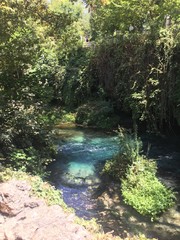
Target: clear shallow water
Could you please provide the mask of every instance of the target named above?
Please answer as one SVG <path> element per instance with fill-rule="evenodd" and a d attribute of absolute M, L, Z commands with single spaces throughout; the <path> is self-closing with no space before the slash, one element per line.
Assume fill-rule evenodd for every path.
<path fill-rule="evenodd" d="M 114 234 L 123 237 L 124 230 L 132 234 L 142 233 L 149 237 L 154 237 L 160 240 L 179 240 L 180 232 L 180 214 L 178 204 L 174 208 L 162 216 L 159 221 L 153 223 L 147 218 L 140 215 L 130 207 L 124 204 L 120 195 L 117 199 L 116 195 L 119 191 L 119 186 L 108 180 L 107 179 L 101 180 L 99 174 L 105 161 L 110 158 L 119 151 L 119 145 L 117 136 L 108 135 L 94 131 L 91 131 L 83 129 L 57 129 L 57 134 L 58 158 L 51 166 L 52 175 L 51 176 L 51 181 L 55 183 L 56 188 L 60 189 L 63 193 L 64 200 L 67 204 L 75 209 L 77 215 L 86 219 L 89 219 L 95 217 L 102 226 L 105 232 L 114 231 Z M 165 178 L 170 175 L 161 167 L 166 167 L 163 155 L 162 156 L 162 165 L 158 161 L 159 171 L 159 177 L 161 177 L 163 182 L 167 180 L 167 183 L 173 186 L 175 183 L 174 189 L 180 186 L 176 182 L 177 178 Z M 171 159 L 178 160 L 180 155 L 176 155 Z M 159 157 L 157 146 L 154 152 Z M 161 157 L 156 160 L 161 162 Z M 169 144 L 162 152 L 169 147 Z M 168 164 L 167 168 L 170 169 Z M 172 161 L 170 165 L 172 166 Z"/>
<path fill-rule="evenodd" d="M 58 148 L 58 159 L 52 164 L 51 168 L 52 174 L 51 178 L 53 182 L 55 182 L 56 187 L 62 191 L 64 200 L 67 204 L 75 209 L 77 215 L 84 218 L 89 219 L 96 216 L 96 211 L 92 209 L 95 204 L 95 200 L 91 197 L 93 189 L 99 186 L 101 182 L 99 175 L 99 171 L 100 172 L 104 163 L 107 159 L 111 159 L 113 155 L 119 151 L 119 145 L 117 136 L 108 135 L 101 133 L 93 131 L 77 129 L 59 129 L 58 132 L 59 137 Z"/>

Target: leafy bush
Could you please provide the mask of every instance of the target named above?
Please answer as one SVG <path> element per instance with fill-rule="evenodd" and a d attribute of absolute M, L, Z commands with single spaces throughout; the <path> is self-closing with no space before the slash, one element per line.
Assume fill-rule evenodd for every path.
<path fill-rule="evenodd" d="M 114 179 L 118 180 L 124 176 L 127 168 L 130 163 L 126 158 L 125 156 L 124 156 L 120 153 L 116 154 L 111 160 L 106 161 L 106 162 L 103 168 L 102 172 L 103 174 L 107 174 L 113 177 Z"/>
<path fill-rule="evenodd" d="M 175 197 L 171 190 L 167 189 L 158 179 L 155 174 L 156 172 L 156 166 L 154 162 L 149 162 L 145 159 L 141 158 L 132 164 L 128 170 L 126 176 L 122 181 L 122 194 L 124 198 L 124 202 L 134 207 L 140 214 L 150 216 L 152 220 L 159 214 L 163 212 L 173 205 L 174 199 Z"/>
<path fill-rule="evenodd" d="M 130 163 L 136 161 L 138 159 L 139 155 L 142 151 L 142 141 L 138 138 L 136 133 L 132 133 L 122 128 L 119 128 L 118 130 L 118 134 L 121 151 L 121 153 Z"/>
<path fill-rule="evenodd" d="M 14 106 L 12 106 L 11 112 L 13 116 L 9 117 L 9 108 L 6 113 L 1 115 L 0 124 L 0 136 L 1 134 L 0 143 L 0 148 L 2 153 L 4 157 L 3 163 L 4 165 L 13 167 L 15 169 L 19 169 L 30 172 L 34 174 L 41 175 L 45 174 L 45 169 L 47 164 L 54 158 L 56 153 L 54 148 L 52 131 L 51 130 L 56 118 L 55 114 L 47 108 L 38 105 L 36 107 L 32 105 L 26 108 L 23 104 L 16 105 L 14 102 Z"/>
<path fill-rule="evenodd" d="M 130 134 L 123 130 L 124 129 L 119 129 L 119 136 L 121 151 L 111 160 L 106 162 L 104 167 L 103 172 L 109 174 L 119 181 L 122 181 L 121 187 L 122 195 L 124 198 L 125 203 L 130 205 L 137 210 L 140 214 L 150 216 L 152 220 L 159 214 L 163 212 L 173 205 L 174 200 L 175 196 L 171 190 L 166 187 L 160 182 L 156 176 L 157 166 L 155 162 L 147 159 L 142 155 L 140 155 L 142 148 L 142 144 L 141 140 L 137 138 L 136 134 Z"/>
<path fill-rule="evenodd" d="M 45 174 L 46 165 L 48 165 L 52 160 L 52 159 L 47 157 L 43 157 L 41 153 L 39 151 L 32 147 L 25 149 L 17 149 L 14 151 L 12 153 L 10 157 L 10 162 L 11 166 L 15 169 L 29 172 L 33 174 L 36 174 L 42 176 Z"/>
<path fill-rule="evenodd" d="M 61 119 L 60 117 L 61 122 L 66 123 L 70 123 L 68 122 L 73 123 L 75 122 L 75 113 L 68 112 L 64 110 L 62 110 L 61 115 Z"/>
<path fill-rule="evenodd" d="M 94 126 L 99 128 L 106 129 L 110 128 L 117 127 L 119 121 L 119 117 L 118 116 L 114 114 L 114 111 L 112 106 L 109 102 L 103 101 L 94 101 L 85 104 L 79 107 L 77 111 L 76 122 L 77 124 L 81 124 L 85 126 Z"/>
<path fill-rule="evenodd" d="M 142 150 L 142 141 L 138 138 L 137 138 L 135 134 L 129 133 L 122 128 L 120 128 L 118 129 L 118 133 L 120 148 L 120 152 L 117 154 L 110 160 L 106 162 L 104 167 L 103 169 L 103 173 L 105 173 L 111 175 L 113 178 L 118 179 L 122 178 L 125 174 L 127 170 L 128 166 L 130 166 L 138 157 L 139 159 L 139 155 Z"/>

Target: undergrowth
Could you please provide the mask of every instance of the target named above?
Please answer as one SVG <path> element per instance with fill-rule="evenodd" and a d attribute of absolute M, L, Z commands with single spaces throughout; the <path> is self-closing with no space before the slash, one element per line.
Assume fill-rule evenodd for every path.
<path fill-rule="evenodd" d="M 61 114 L 60 121 L 63 123 L 75 123 L 76 113 L 69 112 L 65 110 L 62 110 L 60 116 Z"/>
<path fill-rule="evenodd" d="M 155 174 L 156 172 L 154 167 L 154 163 L 148 161 L 147 159 L 140 158 L 131 165 L 127 171 L 126 176 L 122 180 L 122 187 L 121 191 L 124 198 L 124 202 L 134 207 L 140 214 L 148 216 L 153 220 L 161 213 L 165 211 L 173 205 L 175 196 L 172 191 L 162 184 L 156 176 Z"/>
<path fill-rule="evenodd" d="M 94 127 L 100 129 L 112 129 L 117 127 L 120 119 L 119 118 L 114 112 L 113 106 L 109 103 L 110 102 L 99 100 L 95 100 L 97 101 L 89 101 L 89 102 L 85 104 L 80 106 L 77 110 L 76 121 L 75 119 L 76 123 L 87 127 L 87 126 Z"/>
<path fill-rule="evenodd" d="M 156 162 L 148 159 L 142 155 L 142 143 L 136 134 L 131 134 L 127 132 L 122 129 L 119 129 L 120 152 L 111 160 L 106 163 L 104 168 L 103 173 L 109 174 L 117 180 L 121 182 L 121 190 L 125 203 L 129 204 L 138 212 L 143 215 L 150 217 L 152 221 L 157 218 L 159 214 L 164 212 L 172 206 L 173 206 L 175 199 L 175 194 L 163 184 L 160 181 L 156 176 L 157 170 L 157 166 Z"/>
<path fill-rule="evenodd" d="M 31 190 L 32 194 L 36 196 L 45 200 L 48 205 L 59 205 L 67 212 L 73 212 L 73 210 L 66 205 L 63 201 L 61 191 L 57 190 L 52 186 L 48 183 L 43 181 L 39 176 L 32 176 L 22 171 L 15 171 L 9 168 L 3 169 L 5 168 L 1 168 L 0 171 L 0 183 L 5 182 L 14 179 L 27 181 L 31 186 Z M 86 220 L 82 218 L 76 217 L 75 218 L 75 223 L 85 227 L 92 235 L 92 240 L 146 240 L 150 240 L 143 235 L 131 236 L 127 233 L 127 238 L 123 239 L 118 236 L 113 236 L 113 234 L 111 233 L 104 233 L 101 226 L 96 222 L 96 219 Z"/>
<path fill-rule="evenodd" d="M 4 182 L 8 181 L 12 179 L 23 180 L 27 181 L 31 186 L 31 190 L 32 194 L 40 198 L 42 198 L 45 200 L 48 205 L 59 205 L 67 212 L 72 212 L 73 210 L 66 205 L 63 200 L 61 192 L 58 190 L 57 190 L 47 182 L 43 181 L 40 176 L 32 176 L 22 171 L 15 171 L 10 168 L 5 168 L 7 169 L 2 169 L 0 172 L 0 182 Z"/>

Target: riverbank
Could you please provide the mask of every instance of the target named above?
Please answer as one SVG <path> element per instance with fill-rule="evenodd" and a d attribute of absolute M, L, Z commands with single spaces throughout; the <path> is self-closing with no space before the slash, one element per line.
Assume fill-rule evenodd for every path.
<path fill-rule="evenodd" d="M 34 182 L 35 179 L 38 186 L 39 177 L 33 177 L 21 172 L 10 172 L 15 176 L 8 176 L 7 173 L 1 173 L 1 182 L 6 176 L 7 181 L 0 183 L 0 239 L 5 240 L 23 239 L 30 240 L 73 240 L 123 240 L 119 237 L 114 236 L 109 232 L 104 234 L 99 226 L 95 222 L 94 220 L 90 221 L 86 221 L 75 216 L 74 212 L 68 212 L 68 209 L 63 209 L 60 205 L 56 204 L 49 205 L 45 194 L 39 198 L 35 195 L 35 186 L 32 186 L 29 181 L 32 177 Z M 44 187 L 48 191 L 50 196 L 52 197 L 51 191 L 57 191 L 48 184 L 44 182 L 39 189 L 36 188 L 37 194 L 41 193 L 45 193 Z M 149 240 L 144 236 L 130 236 L 127 232 L 125 240 Z M 59 199 L 55 193 L 56 200 L 59 201 L 60 195 Z M 23 179 L 19 180 L 18 181 L 17 176 Z"/>
<path fill-rule="evenodd" d="M 97 217 L 98 221 L 102 225 L 105 232 L 114 231 L 114 234 L 118 236 L 124 237 L 124 233 L 122 233 L 122 229 L 133 234 L 140 232 L 145 234 L 150 237 L 157 237 L 162 240 L 171 239 L 178 239 L 180 226 L 179 225 L 180 220 L 179 205 L 178 199 L 177 199 L 175 208 L 173 208 L 160 217 L 158 221 L 152 223 L 149 219 L 141 216 L 132 208 L 124 204 L 120 192 L 120 187 L 119 185 L 108 180 L 103 179 L 98 182 L 103 184 L 103 186 L 99 186 L 97 190 L 91 186 L 88 187 L 89 190 L 85 191 L 81 186 L 74 186 L 68 187 L 69 178 L 72 175 L 66 174 L 65 179 L 60 179 L 60 175 L 61 163 L 60 159 L 66 159 L 67 163 L 72 170 L 73 166 L 77 167 L 79 161 L 84 163 L 85 159 L 87 158 L 87 171 L 92 161 L 97 157 L 105 155 L 111 148 L 110 134 L 104 135 L 96 130 L 79 128 L 74 128 L 74 126 L 62 125 L 57 128 L 57 138 L 64 140 L 59 142 L 59 159 L 55 165 L 53 176 L 56 186 L 64 191 L 64 198 L 68 205 L 72 206 L 81 215 L 87 215 L 86 217 L 92 214 L 93 216 Z M 148 143 L 150 146 L 149 156 L 155 158 L 158 164 L 158 178 L 168 186 L 173 187 L 174 191 L 178 190 L 177 177 L 173 174 L 174 170 L 178 171 L 178 166 L 173 164 L 175 159 L 165 157 L 178 151 L 177 147 L 170 138 L 168 142 L 168 137 L 160 137 L 149 135 L 143 135 L 143 141 L 145 145 L 144 150 L 146 154 Z M 162 167 L 168 163 L 164 160 L 169 160 L 169 166 L 171 166 L 172 171 L 170 175 L 168 168 L 166 170 Z M 102 166 L 95 165 L 95 169 L 98 174 L 101 170 Z M 171 177 L 170 181 L 166 178 L 167 176 Z M 72 161 L 77 161 L 76 164 L 72 164 Z M 177 165 L 179 162 L 177 157 L 176 158 Z M 118 143 L 113 142 L 113 146 Z M 80 182 L 78 173 L 78 183 Z M 161 161 L 161 166 L 159 165 L 159 161 Z M 72 180 L 76 179 L 76 175 Z M 83 181 L 84 185 L 87 181 Z M 104 141 L 104 136 L 106 140 Z"/>
<path fill-rule="evenodd" d="M 169 239 L 174 240 L 179 240 L 180 232 L 180 214 L 178 204 L 173 207 L 160 216 L 155 221 L 151 222 L 150 219 L 139 214 L 130 206 L 126 205 L 123 200 L 120 191 L 120 186 L 118 183 L 114 183 L 111 179 L 107 178 L 103 178 L 103 187 L 101 187 L 94 192 L 94 196 L 97 200 L 96 210 L 98 213 L 97 217 L 98 223 L 102 225 L 104 232 L 114 231 L 115 235 L 123 237 L 124 235 L 122 229 L 125 230 L 133 235 L 140 233 L 150 238 L 154 237 L 160 240 L 165 240 Z"/>
<path fill-rule="evenodd" d="M 24 239 L 31 240 L 29 239 L 36 240 L 62 239 L 71 240 L 71 239 L 78 240 L 88 240 L 92 239 L 91 234 L 82 226 L 75 224 L 75 215 L 71 214 L 65 213 L 61 207 L 57 205 L 48 206 L 44 200 L 31 196 L 30 192 L 32 188 L 27 181 L 13 180 L 5 183 L 0 183 L 0 210 L 1 214 L 0 219 L 0 239 L 5 240 Z"/>

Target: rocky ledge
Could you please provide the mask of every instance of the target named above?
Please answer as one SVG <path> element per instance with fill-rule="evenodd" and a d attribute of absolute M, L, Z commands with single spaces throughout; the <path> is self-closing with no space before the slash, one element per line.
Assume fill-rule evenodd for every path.
<path fill-rule="evenodd" d="M 91 239 L 91 236 L 84 227 L 79 225 L 74 222 L 75 216 L 74 214 L 65 213 L 61 207 L 57 205 L 47 206 L 44 200 L 37 199 L 31 195 L 31 186 L 25 181 L 12 180 L 5 183 L 0 183 L 0 239 L 5 240 L 72 240 L 87 240 Z"/>

